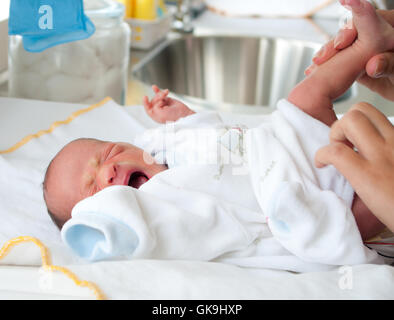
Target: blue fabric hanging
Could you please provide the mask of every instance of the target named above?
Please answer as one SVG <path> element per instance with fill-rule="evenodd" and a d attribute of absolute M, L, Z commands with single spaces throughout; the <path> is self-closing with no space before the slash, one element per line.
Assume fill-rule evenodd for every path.
<path fill-rule="evenodd" d="M 46 49 L 63 43 L 85 39 L 91 36 L 95 31 L 94 25 L 84 13 L 83 0 L 11 0 L 9 22 L 9 35 L 22 35 L 24 47 L 26 51 L 35 52 L 40 52 Z"/>
<path fill-rule="evenodd" d="M 62 34 L 58 34 L 47 36 L 23 36 L 23 44 L 26 51 L 33 52 L 41 52 L 48 48 L 61 44 L 74 41 L 81 40 L 88 38 L 95 32 L 95 27 L 91 21 L 87 18 L 86 22 L 86 26 L 84 30 L 78 30 Z"/>

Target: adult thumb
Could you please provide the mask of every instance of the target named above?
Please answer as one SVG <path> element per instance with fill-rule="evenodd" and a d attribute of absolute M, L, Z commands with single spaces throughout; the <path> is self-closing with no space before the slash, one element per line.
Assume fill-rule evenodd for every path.
<path fill-rule="evenodd" d="M 369 76 L 373 78 L 378 78 L 390 76 L 394 76 L 394 52 L 387 52 L 385 53 L 379 54 L 371 58 L 368 62 L 366 66 L 366 71 Z"/>

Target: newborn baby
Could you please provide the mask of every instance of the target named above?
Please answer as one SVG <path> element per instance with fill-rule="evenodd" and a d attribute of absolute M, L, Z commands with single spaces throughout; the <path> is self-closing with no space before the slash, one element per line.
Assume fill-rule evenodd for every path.
<path fill-rule="evenodd" d="M 106 142 L 93 139 L 78 139 L 65 146 L 56 156 L 50 164 L 47 170 L 44 182 L 44 197 L 49 211 L 53 220 L 60 229 L 71 216 L 71 211 L 75 204 L 81 200 L 92 195 L 105 188 L 112 185 L 128 185 L 131 187 L 138 188 L 153 176 L 167 168 L 165 165 L 157 164 L 153 161 L 149 161 L 149 155 L 142 150 L 128 143 L 120 143 Z"/>
<path fill-rule="evenodd" d="M 145 148 L 147 142 L 139 143 L 139 147 L 123 142 L 116 143 L 91 139 L 78 139 L 68 144 L 57 154 L 48 167 L 44 183 L 44 197 L 51 216 L 60 229 L 71 217 L 72 208 L 80 201 L 91 196 L 107 187 L 115 185 L 123 185 L 138 189 L 149 181 L 154 176 L 179 164 L 166 162 L 166 155 L 158 157 L 155 148 Z M 353 12 L 354 20 L 359 36 L 354 44 L 336 55 L 329 61 L 317 68 L 303 81 L 295 87 L 289 95 L 286 103 L 291 106 L 279 109 L 282 113 L 294 107 L 317 120 L 330 127 L 337 119 L 331 103 L 346 91 L 363 71 L 366 63 L 375 54 L 392 49 L 394 40 L 386 30 L 393 28 L 379 17 L 371 5 L 364 0 L 345 0 L 340 3 L 350 6 Z M 144 96 L 144 106 L 147 113 L 155 122 L 164 123 L 172 121 L 187 123 L 186 119 L 191 119 L 198 116 L 183 103 L 168 97 L 168 90 L 161 91 L 158 87 L 153 86 L 156 95 L 151 101 Z M 357 195 L 353 195 L 351 207 L 364 240 L 382 231 L 383 226 L 370 212 Z M 335 191 L 340 198 L 344 196 L 334 185 L 339 183 L 330 181 L 327 186 L 319 185 L 319 189 Z M 207 126 L 218 127 L 218 121 L 202 117 L 198 119 L 199 124 L 203 123 Z M 315 138 L 312 131 L 303 143 L 307 146 Z M 248 194 L 250 205 L 254 209 L 258 204 L 251 199 L 256 195 Z M 252 183 L 254 178 L 254 172 L 250 172 Z M 253 193 L 246 189 L 243 193 Z M 297 158 L 296 154 L 289 157 Z M 258 187 L 254 186 L 255 194 Z M 313 175 L 320 175 L 314 171 Z M 308 127 L 310 123 L 304 123 Z M 252 134 L 258 134 L 258 130 Z M 311 175 L 307 172 L 305 176 Z"/>

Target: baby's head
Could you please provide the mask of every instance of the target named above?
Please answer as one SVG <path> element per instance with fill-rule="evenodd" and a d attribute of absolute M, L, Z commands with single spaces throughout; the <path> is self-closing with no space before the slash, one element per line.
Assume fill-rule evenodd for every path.
<path fill-rule="evenodd" d="M 43 186 L 44 192 L 44 198 L 49 212 L 53 220 L 60 229 L 65 222 L 71 218 L 71 212 L 76 203 L 90 196 L 107 187 L 114 185 L 127 185 L 131 187 L 138 188 L 156 174 L 166 169 L 166 166 L 155 163 L 152 157 L 139 148 L 127 143 L 117 143 L 84 138 L 75 140 L 66 145 L 52 160 L 46 172 Z"/>

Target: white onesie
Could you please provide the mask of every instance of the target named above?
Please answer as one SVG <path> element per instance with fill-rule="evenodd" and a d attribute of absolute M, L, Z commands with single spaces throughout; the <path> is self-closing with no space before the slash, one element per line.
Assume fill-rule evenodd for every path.
<path fill-rule="evenodd" d="M 317 150 L 329 142 L 329 128 L 283 99 L 278 104 L 277 110 L 255 129 L 242 126 L 227 126 L 216 112 L 197 113 L 172 123 L 147 131 L 135 140 L 135 145 L 151 153 L 158 162 L 166 163 L 169 169 L 155 176 L 137 190 L 129 187 L 110 187 L 77 204 L 72 213 L 72 219 L 67 222 L 62 231 L 63 240 L 79 254 L 90 259 L 112 258 L 120 255 L 129 258 L 185 259 L 228 262 L 242 266 L 272 268 L 296 271 L 307 271 L 327 269 L 335 265 L 381 262 L 376 253 L 364 246 L 351 210 L 354 192 L 349 183 L 332 167 L 317 169 L 314 165 L 314 156 Z M 79 248 L 81 241 L 74 229 L 93 224 L 87 214 L 95 213 L 95 228 L 105 232 L 109 229 L 107 220 L 100 225 L 96 217 L 106 215 L 131 227 L 134 232 L 133 243 L 122 242 L 108 236 L 106 245 L 96 249 Z"/>

